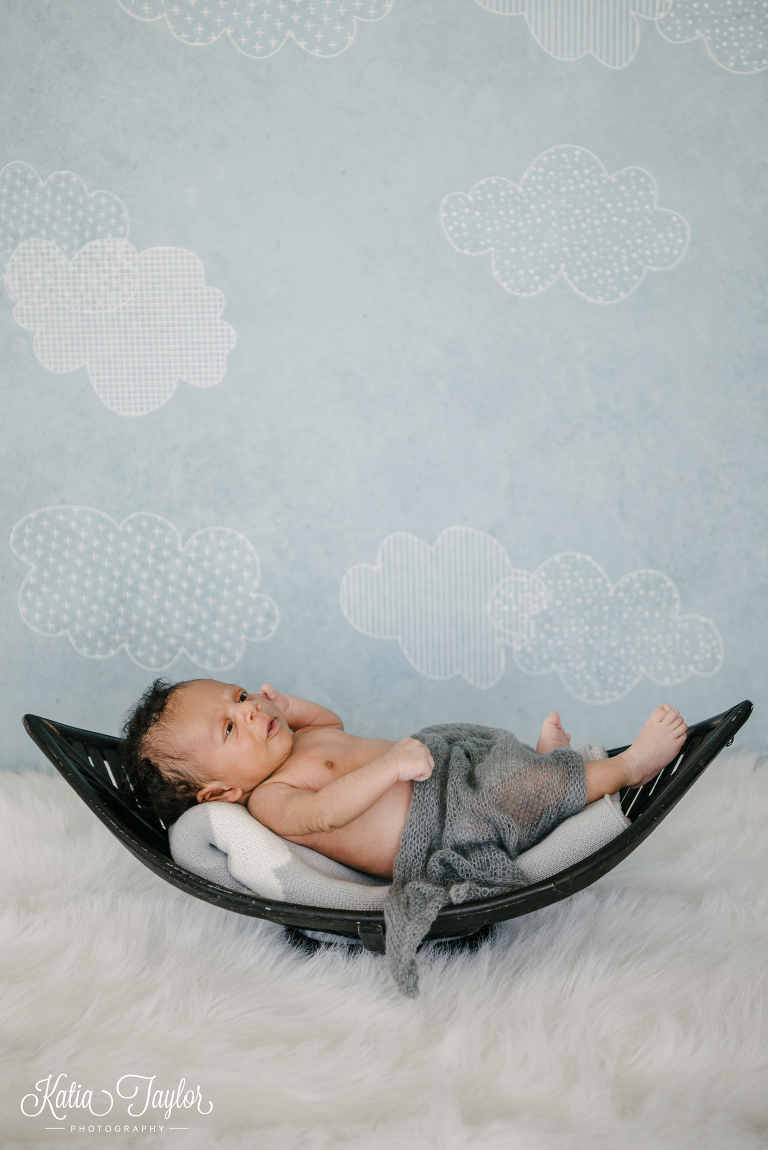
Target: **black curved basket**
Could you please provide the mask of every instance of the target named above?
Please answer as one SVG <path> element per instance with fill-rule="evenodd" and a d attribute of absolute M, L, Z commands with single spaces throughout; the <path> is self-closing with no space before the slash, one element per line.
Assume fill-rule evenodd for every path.
<path fill-rule="evenodd" d="M 55 723 L 35 715 L 25 715 L 24 724 L 28 734 L 87 805 L 132 854 L 157 875 L 190 894 L 228 910 L 265 919 L 293 928 L 359 938 L 369 950 L 384 950 L 384 922 L 383 913 L 329 909 L 268 900 L 222 887 L 177 865 L 171 857 L 166 827 L 153 813 L 140 809 L 121 763 L 118 738 Z M 517 891 L 440 910 L 427 939 L 465 938 L 498 922 L 534 911 L 571 895 L 590 885 L 629 855 L 659 824 L 752 714 L 752 703 L 746 700 L 723 713 L 690 727 L 682 753 L 648 784 L 621 792 L 622 808 L 632 824 L 600 850 L 558 874 Z M 626 748 L 620 747 L 608 752 L 613 756 Z"/>

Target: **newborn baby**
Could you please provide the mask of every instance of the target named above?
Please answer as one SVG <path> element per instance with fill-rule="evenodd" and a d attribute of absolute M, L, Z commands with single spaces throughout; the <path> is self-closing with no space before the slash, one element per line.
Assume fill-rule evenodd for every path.
<path fill-rule="evenodd" d="M 126 764 L 141 802 L 148 802 L 168 825 L 196 802 L 222 801 L 244 804 L 256 819 L 275 833 L 359 870 L 391 880 L 416 781 L 428 780 L 435 764 L 428 748 L 416 738 L 393 740 L 358 737 L 345 732 L 340 717 L 321 706 L 277 691 L 267 683 L 255 694 L 238 685 L 201 679 L 170 685 L 158 679 L 144 695 L 125 726 Z M 631 747 L 613 758 L 586 763 L 586 803 L 649 781 L 682 750 L 688 728 L 678 711 L 665 703 L 654 710 Z M 540 756 L 571 744 L 554 710 L 544 721 L 536 751 Z"/>

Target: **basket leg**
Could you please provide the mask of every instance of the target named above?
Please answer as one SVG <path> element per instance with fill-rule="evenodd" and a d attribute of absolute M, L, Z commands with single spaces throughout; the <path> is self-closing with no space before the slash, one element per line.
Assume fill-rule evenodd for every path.
<path fill-rule="evenodd" d="M 385 933 L 383 924 L 359 922 L 357 925 L 357 933 L 359 938 L 365 949 L 373 953 L 380 954 L 385 954 Z"/>

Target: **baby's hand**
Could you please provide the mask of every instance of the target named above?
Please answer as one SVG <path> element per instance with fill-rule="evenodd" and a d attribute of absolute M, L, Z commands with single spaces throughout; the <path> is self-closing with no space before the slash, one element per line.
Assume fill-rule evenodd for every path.
<path fill-rule="evenodd" d="M 388 753 L 396 762 L 398 767 L 398 780 L 403 781 L 424 781 L 431 776 L 434 766 L 433 756 L 425 745 L 416 739 L 408 737 L 398 742 Z"/>
<path fill-rule="evenodd" d="M 267 683 L 262 685 L 259 693 L 271 701 L 275 703 L 278 708 L 286 715 L 289 708 L 289 700 L 287 696 L 279 692 L 271 685 Z"/>

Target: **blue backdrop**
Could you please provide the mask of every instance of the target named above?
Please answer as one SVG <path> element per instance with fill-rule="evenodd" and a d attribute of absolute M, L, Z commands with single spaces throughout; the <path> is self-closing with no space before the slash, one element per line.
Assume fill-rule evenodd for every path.
<path fill-rule="evenodd" d="M 703 24 L 691 0 L 580 0 L 569 8 L 539 0 L 394 0 L 394 4 L 325 0 L 98 0 L 86 6 L 7 0 L 1 51 L 0 213 L 3 520 L 2 605 L 4 766 L 40 763 L 19 722 L 25 710 L 109 732 L 151 678 L 213 676 L 257 688 L 263 681 L 334 708 L 353 732 L 399 738 L 430 722 L 469 720 L 507 727 L 531 741 L 552 707 L 578 742 L 628 742 L 653 706 L 668 699 L 692 721 L 765 693 L 765 515 L 766 17 L 757 6 L 732 19 L 726 0 L 710 3 Z M 768 727 L 759 707 L 744 740 L 764 746 Z"/>

